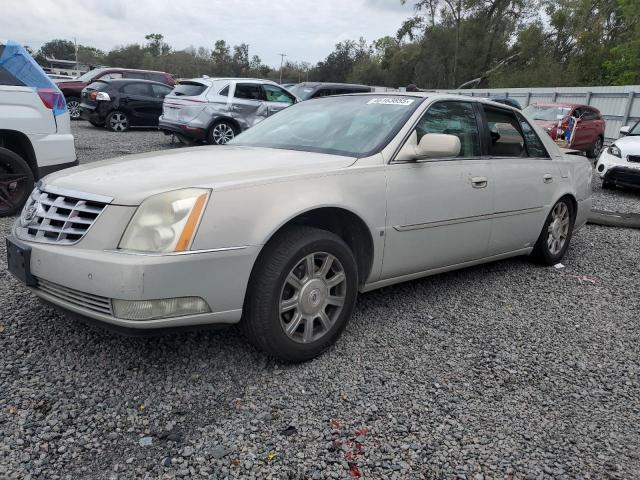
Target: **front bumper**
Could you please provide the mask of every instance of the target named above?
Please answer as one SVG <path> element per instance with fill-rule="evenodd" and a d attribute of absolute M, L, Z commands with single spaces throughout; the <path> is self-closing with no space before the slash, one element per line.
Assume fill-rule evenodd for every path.
<path fill-rule="evenodd" d="M 610 171 L 615 168 L 618 169 L 618 173 L 613 176 L 619 176 L 620 173 L 619 168 L 625 171 L 629 171 L 631 178 L 635 176 L 634 172 L 636 171 L 640 172 L 640 163 L 633 162 L 629 162 L 624 158 L 617 157 L 608 153 L 606 149 L 604 149 L 601 154 L 596 164 L 595 169 L 600 178 L 607 181 L 607 176 L 611 176 Z"/>
<path fill-rule="evenodd" d="M 37 286 L 30 288 L 41 299 L 79 315 L 125 329 L 160 329 L 200 325 L 237 323 L 241 317 L 244 298 L 250 273 L 259 251 L 257 245 L 168 255 L 153 255 L 81 249 L 77 246 L 62 246 L 19 241 L 31 248 L 30 261 L 31 274 L 37 279 Z M 190 296 L 201 297 L 209 306 L 212 312 L 185 316 L 147 320 L 129 320 L 115 317 L 111 304 L 111 299 L 134 300 L 148 300 Z"/>
<path fill-rule="evenodd" d="M 604 175 L 603 180 L 617 186 L 630 187 L 640 187 L 640 168 L 632 168 L 620 166 L 615 166 L 608 169 Z"/>
<path fill-rule="evenodd" d="M 168 120 L 160 116 L 157 128 L 167 135 L 173 134 L 180 135 L 197 140 L 206 140 L 207 130 L 204 125 L 192 125 L 188 123 L 184 123 Z"/>

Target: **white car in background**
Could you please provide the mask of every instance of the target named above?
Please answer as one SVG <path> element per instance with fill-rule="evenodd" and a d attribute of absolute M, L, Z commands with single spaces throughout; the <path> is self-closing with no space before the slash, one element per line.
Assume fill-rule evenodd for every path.
<path fill-rule="evenodd" d="M 325 97 L 302 102 L 264 120 L 225 145 L 155 152 L 94 163 L 51 175 L 33 193 L 7 242 L 9 270 L 39 297 L 69 312 L 118 328 L 138 330 L 241 322 L 249 339 L 265 352 L 287 361 L 309 360 L 330 346 L 343 331 L 354 309 L 357 293 L 450 270 L 520 255 L 531 255 L 546 266 L 557 263 L 567 251 L 573 233 L 585 224 L 591 205 L 592 165 L 583 157 L 562 154 L 551 138 L 512 107 L 476 98 L 426 93 L 372 94 Z"/>
<path fill-rule="evenodd" d="M 622 137 L 616 140 L 607 148 L 603 150 L 596 165 L 596 170 L 603 182 L 602 184 L 603 188 L 610 188 L 615 186 L 640 187 L 640 120 L 635 125 L 622 127 L 620 130 Z"/>
<path fill-rule="evenodd" d="M 0 217 L 15 214 L 20 210 L 34 187 L 34 182 L 48 174 L 61 169 L 77 165 L 74 143 L 70 128 L 70 118 L 63 95 L 53 82 L 22 46 L 14 42 L 0 42 Z"/>

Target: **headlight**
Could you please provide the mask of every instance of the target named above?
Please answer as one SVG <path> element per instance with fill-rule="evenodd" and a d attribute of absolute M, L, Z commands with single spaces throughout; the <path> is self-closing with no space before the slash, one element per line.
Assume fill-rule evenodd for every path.
<path fill-rule="evenodd" d="M 607 148 L 607 152 L 610 154 L 619 158 L 621 158 L 621 153 L 619 148 L 615 145 L 611 145 L 611 146 Z"/>
<path fill-rule="evenodd" d="M 189 188 L 159 194 L 148 198 L 140 205 L 126 229 L 118 248 L 136 251 L 160 253 L 185 251 L 189 249 L 198 227 L 210 193 L 209 189 Z"/>

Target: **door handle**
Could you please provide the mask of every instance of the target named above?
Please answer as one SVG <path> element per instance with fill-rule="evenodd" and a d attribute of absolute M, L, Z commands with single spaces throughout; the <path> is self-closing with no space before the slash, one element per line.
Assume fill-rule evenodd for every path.
<path fill-rule="evenodd" d="M 471 183 L 473 188 L 483 188 L 487 187 L 488 181 L 487 177 L 477 176 L 471 178 Z"/>
<path fill-rule="evenodd" d="M 544 184 L 545 183 L 552 183 L 553 181 L 553 176 L 550 174 L 545 174 L 543 177 Z"/>

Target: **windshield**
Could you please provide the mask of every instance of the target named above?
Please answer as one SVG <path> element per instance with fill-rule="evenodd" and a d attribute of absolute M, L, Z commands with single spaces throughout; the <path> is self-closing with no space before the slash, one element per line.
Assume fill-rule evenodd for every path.
<path fill-rule="evenodd" d="M 302 100 L 307 100 L 311 97 L 314 92 L 314 88 L 308 86 L 304 84 L 298 84 L 288 88 L 288 90 Z"/>
<path fill-rule="evenodd" d="M 98 74 L 102 72 L 107 69 L 93 69 L 86 73 L 75 79 L 76 81 L 85 82 L 89 82 L 95 78 Z"/>
<path fill-rule="evenodd" d="M 316 99 L 294 105 L 267 119 L 238 136 L 229 144 L 307 151 L 355 157 L 367 157 L 379 151 L 400 129 L 424 99 L 405 96 L 363 95 Z"/>
<path fill-rule="evenodd" d="M 572 108 L 566 107 L 530 105 L 522 111 L 535 120 L 554 121 L 562 119 L 570 114 Z"/>

